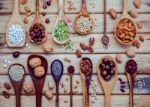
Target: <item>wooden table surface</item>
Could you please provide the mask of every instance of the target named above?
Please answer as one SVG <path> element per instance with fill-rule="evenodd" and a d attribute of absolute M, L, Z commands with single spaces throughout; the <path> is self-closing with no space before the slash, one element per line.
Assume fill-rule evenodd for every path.
<path fill-rule="evenodd" d="M 120 90 L 120 85 L 118 80 L 113 89 L 111 99 L 112 107 L 128 107 L 129 99 L 128 100 L 129 95 L 129 91 L 127 79 L 125 73 L 125 68 L 124 70 L 125 63 L 128 59 L 125 53 L 126 50 L 129 49 L 135 50 L 137 54 L 135 59 L 138 63 L 138 74 L 136 79 L 134 97 L 134 107 L 150 107 L 150 0 L 142 0 L 141 8 L 137 10 L 138 12 L 138 17 L 133 21 L 136 22 L 141 21 L 144 27 L 140 30 L 138 30 L 138 36 L 143 34 L 145 38 L 145 42 L 141 44 L 141 48 L 137 49 L 131 46 L 127 48 L 122 46 L 115 40 L 113 32 L 116 20 L 112 20 L 108 13 L 107 16 L 108 21 L 107 24 L 107 32 L 110 38 L 110 46 L 106 51 L 102 46 L 100 40 L 103 35 L 103 0 L 87 0 L 87 4 L 88 10 L 94 19 L 95 26 L 92 33 L 85 37 L 80 36 L 76 34 L 73 28 L 70 28 L 71 30 L 70 38 L 74 44 L 73 50 L 65 50 L 64 46 L 58 46 L 51 40 L 51 36 L 52 28 L 55 22 L 58 12 L 58 0 L 53 0 L 52 5 L 46 9 L 47 14 L 48 13 L 46 17 L 42 17 L 43 21 L 47 18 L 50 18 L 50 23 L 45 25 L 49 34 L 48 36 L 54 45 L 54 49 L 53 53 L 49 54 L 44 54 L 43 50 L 42 50 L 40 45 L 30 44 L 32 43 L 28 42 L 30 49 L 26 47 L 19 49 L 11 49 L 7 47 L 0 47 L 0 107 L 15 107 L 15 100 L 14 91 L 12 88 L 9 92 L 13 95 L 8 99 L 4 98 L 1 91 L 5 90 L 3 86 L 4 82 L 10 82 L 7 74 L 8 67 L 6 68 L 3 67 L 4 62 L 6 59 L 11 61 L 11 63 L 19 62 L 25 66 L 26 72 L 25 83 L 32 83 L 31 78 L 27 69 L 26 61 L 28 56 L 31 54 L 40 54 L 46 57 L 48 61 L 50 70 L 50 63 L 55 59 L 59 59 L 63 62 L 65 57 L 71 58 L 71 63 L 64 62 L 65 72 L 61 81 L 65 81 L 65 85 L 68 91 L 65 95 L 63 90 L 60 86 L 60 103 L 61 107 L 69 107 L 69 99 L 70 101 L 69 93 L 70 89 L 69 82 L 64 80 L 68 77 L 67 70 L 66 70 L 69 65 L 75 65 L 75 74 L 73 77 L 73 86 L 76 80 L 82 81 L 79 74 L 79 60 L 74 53 L 75 53 L 76 49 L 80 48 L 79 45 L 80 42 L 88 42 L 90 37 L 94 37 L 96 41 L 94 45 L 94 53 L 90 54 L 82 50 L 83 56 L 88 56 L 92 60 L 94 67 L 94 73 L 92 78 L 96 81 L 97 85 L 97 99 L 94 104 L 92 101 L 92 97 L 90 97 L 90 107 L 104 107 L 104 94 L 98 80 L 96 72 L 96 66 L 100 58 L 106 54 L 110 55 L 114 57 L 118 54 L 122 54 L 123 63 L 118 65 L 119 67 L 118 69 L 119 73 L 118 77 L 124 78 L 122 79 L 126 81 L 126 86 L 124 94 Z M 0 0 L 0 36 L 3 37 L 5 36 L 6 27 L 11 15 L 12 11 L 13 0 Z M 65 12 L 66 16 L 71 18 L 73 22 L 73 20 L 80 10 L 81 0 L 71 0 L 76 8 L 76 10 L 67 11 L 68 5 L 67 0 L 65 0 L 64 7 L 65 5 Z M 23 90 L 22 92 L 22 107 L 35 107 L 35 98 L 34 91 L 31 95 L 27 96 Z M 107 13 L 111 7 L 112 8 L 116 9 L 119 17 L 122 13 L 122 0 L 107 0 Z M 82 84 L 80 81 L 79 88 L 79 92 L 73 96 L 74 107 L 82 107 Z M 28 0 L 27 5 L 32 9 L 33 15 L 29 17 L 29 22 L 26 26 L 27 31 L 31 25 L 33 21 L 35 13 L 35 0 Z M 48 101 L 43 94 L 43 107 L 55 107 L 55 95 L 52 101 Z M 49 80 L 53 81 L 49 70 L 48 72 L 43 91 L 48 89 L 48 85 Z M 17 50 L 21 52 L 21 56 L 17 59 L 13 58 L 11 53 Z M 20 11 L 23 19 L 25 15 L 24 6 L 20 4 Z M 135 8 L 133 5 L 133 0 L 129 0 L 128 5 L 128 10 Z M 141 90 L 139 89 L 138 84 L 139 81 L 143 81 L 143 85 Z M 41 12 L 46 11 L 41 8 L 40 10 Z M 90 88 L 90 93 L 92 93 L 92 88 Z M 63 102 L 67 100 L 67 104 Z"/>

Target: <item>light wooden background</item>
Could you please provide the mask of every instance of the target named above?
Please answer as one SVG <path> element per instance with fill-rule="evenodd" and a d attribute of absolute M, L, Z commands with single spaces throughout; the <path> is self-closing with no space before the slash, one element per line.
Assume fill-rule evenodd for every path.
<path fill-rule="evenodd" d="M 64 62 L 65 71 L 64 75 L 62 79 L 63 81 L 68 76 L 66 70 L 69 65 L 75 65 L 75 74 L 73 77 L 73 83 L 74 85 L 76 80 L 82 81 L 79 74 L 79 59 L 76 58 L 75 51 L 79 46 L 79 42 L 88 42 L 89 37 L 94 37 L 96 41 L 94 48 L 94 53 L 92 54 L 83 51 L 83 56 L 88 56 L 93 61 L 94 69 L 94 74 L 92 78 L 97 81 L 98 86 L 97 87 L 98 91 L 97 96 L 98 100 L 94 103 L 92 103 L 92 99 L 90 96 L 90 107 L 104 107 L 104 95 L 101 87 L 99 84 L 96 73 L 96 66 L 99 59 L 106 54 L 108 54 L 114 57 L 118 54 L 121 54 L 123 59 L 123 63 L 119 65 L 119 77 L 122 77 L 126 82 L 126 89 L 125 93 L 120 93 L 120 86 L 119 81 L 117 81 L 113 90 L 111 99 L 112 107 L 128 107 L 129 98 L 128 100 L 129 90 L 127 80 L 125 73 L 124 67 L 125 63 L 128 59 L 126 55 L 125 56 L 125 51 L 130 48 L 134 50 L 138 53 L 135 58 L 139 65 L 138 73 L 135 85 L 134 99 L 135 103 L 134 102 L 135 107 L 150 107 L 150 48 L 150 0 L 142 0 L 142 5 L 138 12 L 138 17 L 133 21 L 136 22 L 141 21 L 143 25 L 143 29 L 137 31 L 139 36 L 141 34 L 145 36 L 145 42 L 140 45 L 142 45 L 140 49 L 136 49 L 135 47 L 130 47 L 126 48 L 117 43 L 114 37 L 113 32 L 114 27 L 117 20 L 112 20 L 108 14 L 107 17 L 108 20 L 107 25 L 107 32 L 110 38 L 110 44 L 109 49 L 105 50 L 102 46 L 100 40 L 103 34 L 103 0 L 87 0 L 88 10 L 94 19 L 95 25 L 96 25 L 93 30 L 92 34 L 85 37 L 82 37 L 76 34 L 73 28 L 69 28 L 71 29 L 70 39 L 74 42 L 74 50 L 67 50 L 62 46 L 57 46 L 54 42 L 54 52 L 51 54 L 45 55 L 42 50 L 40 45 L 35 45 L 28 42 L 28 43 L 31 48 L 30 50 L 25 47 L 21 49 L 12 49 L 5 47 L 0 47 L 0 107 L 15 107 L 15 102 L 14 89 L 9 90 L 12 95 L 9 100 L 2 96 L 2 91 L 4 90 L 3 85 L 5 81 L 9 82 L 7 68 L 3 68 L 3 64 L 5 59 L 11 60 L 13 63 L 18 62 L 24 65 L 26 69 L 26 74 L 25 83 L 32 83 L 29 73 L 26 66 L 26 60 L 29 55 L 34 53 L 41 54 L 47 58 L 50 66 L 51 62 L 55 59 L 59 59 L 63 61 L 65 56 L 71 59 L 71 63 Z M 5 35 L 6 27 L 9 20 L 12 12 L 12 8 L 13 0 L 0 0 L 0 36 L 4 37 Z M 54 24 L 57 16 L 58 10 L 58 0 L 53 0 L 52 4 L 46 11 L 49 14 L 45 17 L 43 17 L 43 20 L 48 17 L 50 18 L 50 24 L 46 25 L 49 36 L 50 41 L 51 39 L 51 35 L 52 27 Z M 81 0 L 71 0 L 76 8 L 76 10 L 70 11 L 67 10 L 68 5 L 67 0 L 65 0 L 64 7 L 65 5 L 65 14 L 73 20 L 80 10 Z M 35 98 L 34 93 L 28 96 L 22 90 L 22 107 L 35 107 Z M 107 0 L 107 12 L 111 8 L 117 9 L 118 16 L 122 15 L 122 0 Z M 63 94 L 63 90 L 60 86 L 60 103 L 61 107 L 69 107 L 69 85 L 69 81 L 64 83 L 68 88 L 67 94 Z M 74 107 L 82 107 L 82 84 L 80 81 L 79 88 L 79 93 L 73 96 Z M 53 100 L 49 101 L 43 96 L 43 107 L 55 107 L 55 96 Z M 145 84 L 142 89 L 140 93 L 139 92 L 137 83 L 139 78 L 145 81 Z M 22 52 L 21 56 L 17 59 L 13 59 L 11 53 L 17 50 Z M 29 1 L 27 5 L 32 9 L 35 14 L 35 0 L 27 0 Z M 44 90 L 48 89 L 47 85 L 48 81 L 53 79 L 52 78 L 49 70 L 44 87 Z M 26 25 L 27 30 L 31 25 L 34 18 L 34 14 L 29 18 L 29 24 Z M 135 7 L 133 5 L 133 0 L 129 0 L 128 7 L 129 10 Z M 20 5 L 20 11 L 23 18 L 25 15 L 24 6 Z M 63 103 L 67 99 L 68 103 Z M 41 12 L 46 10 L 40 9 Z M 94 5 L 90 5 L 94 3 Z M 55 94 L 55 90 L 54 91 Z"/>

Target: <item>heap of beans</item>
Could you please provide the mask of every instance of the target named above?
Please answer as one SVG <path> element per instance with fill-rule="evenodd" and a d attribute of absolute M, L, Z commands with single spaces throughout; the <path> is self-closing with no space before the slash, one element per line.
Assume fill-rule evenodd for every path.
<path fill-rule="evenodd" d="M 131 74 L 133 74 L 137 72 L 137 64 L 134 60 L 130 59 L 132 60 L 127 61 L 126 66 L 126 71 Z"/>
<path fill-rule="evenodd" d="M 68 37 L 68 28 L 64 22 L 62 21 L 60 22 L 58 22 L 55 28 L 54 33 L 54 37 L 58 40 L 62 42 L 63 41 L 67 39 Z"/>
<path fill-rule="evenodd" d="M 24 39 L 24 32 L 23 27 L 19 24 L 13 24 L 9 27 L 7 32 L 9 41 L 15 46 L 20 44 Z"/>
<path fill-rule="evenodd" d="M 101 75 L 104 80 L 108 81 L 112 80 L 111 79 L 115 74 L 116 73 L 115 68 L 116 66 L 114 61 L 106 57 L 107 58 L 103 58 L 101 64 L 100 63 L 99 68 L 101 71 Z"/>
<path fill-rule="evenodd" d="M 41 24 L 36 23 L 35 25 L 34 23 L 33 27 L 32 25 L 29 31 L 30 34 L 28 35 L 30 36 L 32 41 L 38 43 L 43 42 L 43 41 L 45 38 L 46 37 L 45 32 L 45 27 Z"/>
<path fill-rule="evenodd" d="M 83 74 L 88 75 L 91 73 L 92 69 L 92 65 L 90 60 L 86 58 L 83 58 L 81 61 L 80 65 L 80 69 Z"/>
<path fill-rule="evenodd" d="M 134 41 L 136 34 L 136 29 L 133 22 L 130 20 L 126 18 L 121 20 L 120 20 L 118 24 L 117 23 L 116 34 L 117 38 L 123 42 L 124 43 L 130 43 Z"/>
<path fill-rule="evenodd" d="M 24 68 L 20 65 L 14 64 L 16 65 L 12 65 L 9 70 L 9 74 L 12 80 L 17 81 L 21 81 L 22 80 L 25 73 Z"/>
<path fill-rule="evenodd" d="M 89 33 L 90 33 L 90 30 L 91 32 L 93 25 L 93 21 L 89 18 L 91 17 L 81 16 L 75 21 L 75 30 L 81 34 L 84 34 L 82 35 Z"/>

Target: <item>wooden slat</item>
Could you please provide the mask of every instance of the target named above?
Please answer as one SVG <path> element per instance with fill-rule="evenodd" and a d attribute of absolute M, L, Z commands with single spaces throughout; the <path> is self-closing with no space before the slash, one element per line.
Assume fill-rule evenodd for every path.
<path fill-rule="evenodd" d="M 75 72 L 76 70 L 75 74 L 79 74 L 79 60 L 81 59 L 76 58 L 76 55 L 70 54 L 54 54 L 50 55 L 42 55 L 45 56 L 48 61 L 50 67 L 51 62 L 56 59 L 58 59 L 62 61 L 64 61 L 65 56 L 66 57 L 70 59 L 71 61 L 71 62 L 69 65 L 68 62 L 64 62 L 64 72 L 66 75 L 67 71 L 67 67 L 72 64 L 73 65 L 75 66 Z M 24 65 L 26 70 L 27 75 L 28 73 L 26 61 L 29 55 L 25 54 L 21 54 L 21 56 L 17 59 L 15 59 L 11 56 L 13 55 L 7 54 L 1 54 L 0 59 L 0 73 L 1 75 L 6 74 L 8 73 L 7 69 L 8 69 L 9 66 L 7 66 L 7 68 L 4 68 L 3 66 L 4 62 L 6 59 L 11 61 L 11 63 L 20 63 Z M 139 66 L 138 65 L 139 73 L 143 73 L 148 74 L 150 73 L 150 59 L 149 54 L 137 54 L 135 58 L 135 59 L 137 62 Z M 93 72 L 96 73 L 96 68 L 97 64 L 101 57 L 106 56 L 102 54 L 94 54 L 92 55 L 88 54 L 84 54 L 83 57 L 88 57 L 92 60 L 93 64 Z M 120 73 L 124 73 L 125 71 L 124 66 L 125 68 L 125 64 L 128 59 L 126 55 L 122 54 L 122 57 L 123 63 L 118 65 L 118 72 Z M 115 58 L 116 55 L 114 54 L 107 54 L 110 55 Z M 47 72 L 50 73 L 50 71 Z M 50 70 L 49 68 L 48 70 Z"/>
<path fill-rule="evenodd" d="M 128 107 L 128 101 L 129 103 L 128 96 L 126 95 L 114 95 L 110 97 L 112 98 L 111 103 L 112 107 Z M 144 95 L 136 95 L 135 97 L 134 95 L 135 102 L 134 106 L 137 107 L 149 107 L 150 104 L 149 99 L 150 101 L 150 96 Z M 22 100 L 22 107 L 35 107 L 36 105 L 35 100 L 35 96 L 22 96 L 23 101 L 22 99 L 21 102 Z M 13 95 L 10 99 L 6 99 L 2 96 L 0 96 L 0 106 L 3 107 L 10 107 L 11 104 L 11 107 L 15 107 L 15 98 Z M 104 97 L 102 96 L 97 96 L 97 101 L 94 103 L 92 103 L 92 98 L 90 98 L 90 107 L 104 107 Z M 42 105 L 43 107 L 47 107 L 52 106 L 50 107 L 55 107 L 55 98 L 54 96 L 53 100 L 49 101 L 44 97 L 46 96 L 43 96 Z M 69 96 L 60 96 L 60 105 L 63 107 L 70 107 L 69 98 Z M 82 96 L 74 96 L 73 99 L 73 106 L 76 107 L 82 107 Z M 64 103 L 65 100 L 68 101 L 67 103 Z"/>
<path fill-rule="evenodd" d="M 102 13 L 103 11 L 103 1 L 101 0 L 87 0 L 87 4 L 88 10 L 90 13 Z M 12 11 L 12 9 L 13 5 L 12 7 L 13 0 L 2 0 L 0 1 L 1 5 L 2 10 L 1 8 L 0 10 L 0 13 L 11 13 Z M 107 0 L 107 10 L 108 12 L 110 8 L 112 8 L 116 9 L 117 12 L 121 12 L 122 10 L 122 2 L 121 0 L 117 0 L 111 1 L 113 0 Z M 69 3 L 67 3 L 68 0 L 65 0 L 65 12 L 68 13 L 78 13 L 80 10 L 81 4 L 81 0 L 69 0 L 72 1 L 73 2 L 76 9 L 77 10 L 73 10 L 69 11 L 68 8 Z M 40 5 L 41 9 L 40 8 L 41 13 L 43 11 L 45 11 L 49 13 L 57 13 L 58 11 L 58 4 L 57 0 L 53 0 L 52 4 L 47 10 L 43 10 L 42 7 L 42 5 Z M 138 12 L 143 13 L 149 13 L 150 11 L 149 4 L 149 0 L 142 0 L 142 4 L 140 9 L 137 10 Z M 27 5 L 31 8 L 34 13 L 35 11 L 35 1 L 33 0 L 27 0 L 29 1 Z M 133 0 L 129 0 L 128 7 L 129 10 L 135 7 L 133 5 Z M 20 5 L 20 9 L 21 13 L 24 13 L 24 6 Z M 40 4 L 42 4 L 41 2 Z"/>
<path fill-rule="evenodd" d="M 135 87 L 134 94 L 150 94 L 150 88 L 149 90 L 150 84 L 149 85 L 150 79 L 150 75 L 137 75 L 135 83 Z M 118 77 L 122 78 L 126 83 L 125 86 L 126 86 L 125 91 L 123 94 L 120 90 L 120 84 L 118 79 L 114 86 L 112 93 L 114 96 L 114 94 L 117 95 L 129 94 L 129 88 L 127 79 L 125 75 L 119 75 Z M 73 78 L 73 92 L 75 92 L 74 86 L 75 88 L 76 84 L 76 80 L 80 81 L 79 82 L 78 89 L 78 93 L 75 93 L 75 95 L 77 95 L 82 94 L 83 90 L 82 92 L 82 84 L 80 75 L 74 75 Z M 59 86 L 60 92 L 60 94 L 69 94 L 70 90 L 70 86 L 69 81 L 66 81 L 66 78 L 70 77 L 67 75 L 63 75 L 62 80 L 61 78 L 61 83 L 63 80 L 64 85 L 67 89 L 67 93 L 64 93 L 64 88 L 61 87 L 61 85 Z M 0 78 L 0 94 L 2 94 L 2 91 L 5 90 L 4 86 L 3 86 L 5 82 L 9 82 L 9 77 L 7 76 L 0 76 L 1 80 Z M 98 94 L 104 94 L 99 82 L 98 77 L 97 79 L 97 75 L 93 75 L 92 78 L 97 85 L 96 87 L 97 93 Z M 48 82 L 51 81 L 53 82 L 53 79 L 51 75 L 47 75 L 43 91 L 43 94 L 45 90 L 48 90 Z M 25 77 L 25 82 L 23 83 L 32 83 L 31 77 L 29 75 Z M 139 79 L 143 82 L 142 89 L 139 89 L 138 85 Z M 12 94 L 14 94 L 14 92 L 13 87 L 9 92 Z M 93 91 L 92 85 L 91 83 L 90 92 L 91 94 Z M 26 94 L 23 90 L 22 93 L 22 94 Z M 55 93 L 55 87 L 53 91 L 53 93 Z M 36 92 L 31 93 L 33 94 Z"/>
<path fill-rule="evenodd" d="M 76 49 L 80 48 L 79 44 L 81 43 L 79 42 L 83 42 L 88 44 L 89 39 L 90 37 L 94 37 L 95 39 L 95 43 L 93 47 L 94 49 L 94 53 L 126 53 L 124 52 L 128 49 L 131 49 L 137 52 L 138 53 L 150 53 L 150 38 L 149 34 L 140 34 L 137 36 L 137 40 L 139 35 L 144 35 L 145 39 L 145 42 L 143 43 L 141 43 L 141 47 L 142 48 L 138 49 L 132 46 L 128 47 L 128 48 L 121 45 L 117 42 L 113 34 L 108 34 L 109 38 L 110 38 L 110 42 L 109 47 L 108 49 L 103 48 L 103 45 L 101 43 L 101 36 L 102 38 L 103 34 L 90 34 L 90 35 L 85 37 L 81 36 L 79 36 L 76 34 L 70 34 L 70 38 L 73 43 L 74 43 L 73 50 L 66 50 L 64 46 L 59 46 L 55 43 L 53 41 L 51 37 L 51 34 L 49 34 L 49 39 L 54 47 L 54 49 L 52 53 L 75 53 Z M 20 49 L 12 48 L 11 49 L 7 47 L 0 47 L 0 53 L 11 53 L 17 50 L 23 53 L 43 53 L 42 47 L 40 45 L 32 44 L 31 42 L 27 41 L 28 45 L 29 43 L 30 49 L 26 49 L 28 48 L 26 47 Z M 82 51 L 81 49 L 82 53 L 90 53 L 87 51 Z M 4 36 L 4 34 L 0 35 L 3 36 Z"/>
<path fill-rule="evenodd" d="M 140 22 L 138 21 L 142 22 L 143 26 L 143 29 L 139 30 L 136 31 L 144 33 L 150 32 L 150 23 L 149 18 L 150 20 L 150 14 L 139 14 L 137 19 L 133 19 L 135 23 L 136 22 Z M 92 17 L 94 21 L 95 25 L 95 27 L 94 27 L 92 32 L 90 33 L 102 33 L 103 31 L 103 15 L 101 14 L 91 14 Z M 10 14 L 5 14 L 7 15 L 1 15 L 0 18 L 0 33 L 5 33 L 6 31 L 7 24 L 11 16 Z M 52 32 L 53 25 L 55 24 L 55 21 L 57 17 L 57 14 L 48 14 L 46 17 L 42 17 L 42 19 L 45 23 L 45 18 L 50 18 L 50 24 L 46 24 L 47 32 L 50 33 Z M 108 19 L 107 26 L 107 32 L 114 32 L 114 28 L 116 23 L 117 23 L 117 20 L 114 20 L 109 17 L 111 16 L 108 16 L 107 19 Z M 32 17 L 29 17 L 29 22 L 26 26 L 27 31 L 28 30 L 32 24 L 32 23 L 34 19 L 34 15 L 30 16 Z M 78 15 L 76 14 L 66 14 L 66 16 L 70 18 L 72 22 L 73 22 L 75 18 Z M 73 26 L 73 24 L 71 28 L 70 26 L 70 33 L 75 33 Z M 25 15 L 21 16 L 24 17 L 24 16 Z"/>

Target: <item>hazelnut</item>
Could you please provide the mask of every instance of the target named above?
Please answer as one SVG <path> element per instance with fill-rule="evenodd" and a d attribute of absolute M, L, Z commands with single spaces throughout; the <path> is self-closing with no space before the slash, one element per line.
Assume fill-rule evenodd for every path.
<path fill-rule="evenodd" d="M 35 68 L 34 71 L 34 75 L 37 77 L 41 77 L 45 74 L 45 70 L 43 66 L 39 66 Z"/>
<path fill-rule="evenodd" d="M 33 85 L 29 83 L 25 83 L 23 86 L 23 89 L 26 93 L 31 94 L 33 91 Z"/>
<path fill-rule="evenodd" d="M 52 92 L 47 90 L 48 91 L 44 91 L 44 93 L 46 97 L 48 100 L 52 100 L 53 98 L 53 93 Z"/>
<path fill-rule="evenodd" d="M 51 43 L 49 42 L 47 42 L 43 44 L 43 50 L 48 53 L 51 53 L 53 51 L 53 47 Z"/>
<path fill-rule="evenodd" d="M 33 68 L 34 68 L 41 65 L 42 63 L 40 58 L 36 57 L 34 58 L 33 58 L 29 61 L 29 65 Z"/>

